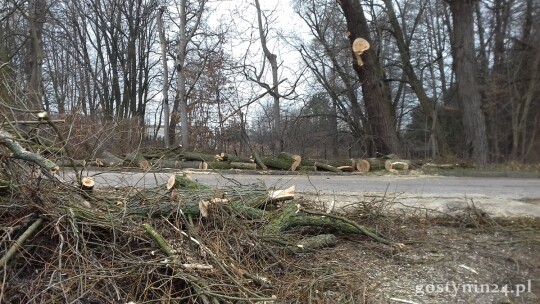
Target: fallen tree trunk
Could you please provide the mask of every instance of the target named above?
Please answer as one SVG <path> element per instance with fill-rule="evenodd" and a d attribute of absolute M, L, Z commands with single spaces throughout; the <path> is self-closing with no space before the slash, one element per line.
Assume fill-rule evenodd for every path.
<path fill-rule="evenodd" d="M 347 159 L 343 160 L 334 160 L 328 161 L 328 163 L 327 164 L 334 167 L 346 166 L 350 166 L 355 167 L 356 165 L 356 160 L 354 159 Z"/>
<path fill-rule="evenodd" d="M 146 170 L 150 168 L 150 164 L 148 160 L 146 160 L 144 156 L 139 152 L 137 150 L 126 155 L 126 161 L 130 164 L 134 165 L 140 168 L 141 169 Z"/>
<path fill-rule="evenodd" d="M 301 156 L 283 152 L 281 152 L 277 157 L 271 158 L 267 158 L 263 159 L 263 162 L 267 167 L 272 168 L 284 170 L 296 171 L 297 167 L 301 164 Z"/>
<path fill-rule="evenodd" d="M 157 159 L 155 160 L 151 160 L 150 163 L 152 167 L 157 168 L 165 168 L 186 169 L 198 169 L 200 165 L 201 161 L 187 161 L 183 160 L 167 159 Z"/>
<path fill-rule="evenodd" d="M 256 170 L 257 168 L 257 164 L 255 163 L 236 162 L 231 162 L 230 164 L 231 168 L 235 169 L 252 170 Z"/>
<path fill-rule="evenodd" d="M 385 169 L 385 163 L 387 159 L 385 158 L 366 158 L 368 159 L 363 159 L 368 162 L 370 166 L 370 170 L 380 170 Z"/>
<path fill-rule="evenodd" d="M 232 169 L 231 164 L 225 161 L 215 161 L 211 162 L 204 162 L 206 165 L 207 169 L 221 170 Z M 200 166 L 199 168 L 201 168 Z"/>

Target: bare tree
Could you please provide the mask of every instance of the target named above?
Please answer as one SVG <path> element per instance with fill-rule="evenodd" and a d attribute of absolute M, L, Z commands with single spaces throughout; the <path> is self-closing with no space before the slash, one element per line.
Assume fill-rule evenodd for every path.
<path fill-rule="evenodd" d="M 314 39 L 307 45 L 298 46 L 302 58 L 318 83 L 324 88 L 331 100 L 331 114 L 332 127 L 336 135 L 332 137 L 334 149 L 337 149 L 337 118 L 346 122 L 356 142 L 361 143 L 368 154 L 373 154 L 369 127 L 358 92 L 359 86 L 357 77 L 349 63 L 350 53 L 350 45 L 343 36 L 346 26 L 342 19 L 338 4 L 334 2 L 313 0 L 296 2 L 296 11 L 308 26 Z M 340 152 L 334 150 L 332 154 L 336 155 Z"/>
<path fill-rule="evenodd" d="M 164 139 L 165 147 L 169 147 L 171 143 L 169 133 L 169 125 L 170 113 L 168 96 L 169 86 L 168 66 L 167 53 L 167 41 L 166 41 L 163 23 L 163 14 L 166 7 L 160 7 L 158 14 L 158 29 L 160 41 L 161 53 L 161 57 L 163 69 L 163 77 L 162 75 L 163 87 L 162 92 L 163 98 L 162 102 L 164 130 Z"/>
<path fill-rule="evenodd" d="M 170 128 L 169 134 L 171 143 L 173 143 L 178 122 L 181 124 L 181 141 L 184 149 L 188 149 L 190 144 L 189 139 L 188 102 L 186 83 L 186 64 L 188 45 L 199 28 L 207 0 L 198 1 L 196 6 L 190 14 L 191 26 L 188 28 L 187 6 L 188 0 L 179 0 L 178 9 L 179 16 L 177 49 L 175 63 L 177 78 L 176 96 L 175 97 L 169 128 Z"/>
<path fill-rule="evenodd" d="M 277 56 L 270 51 L 267 45 L 267 25 L 266 21 L 263 25 L 263 14 L 258 0 L 254 0 L 255 3 L 257 14 L 258 27 L 261 44 L 265 57 L 269 62 L 271 67 L 272 81 L 272 86 L 267 88 L 268 92 L 273 97 L 273 122 L 274 144 L 274 148 L 276 152 L 281 152 L 283 148 L 281 116 L 280 97 L 279 88 L 278 69 Z"/>
<path fill-rule="evenodd" d="M 410 43 L 406 38 L 403 29 L 395 12 L 394 5 L 391 0 L 383 0 L 385 5 L 394 38 L 396 39 L 396 43 L 401 57 L 404 72 L 407 78 L 407 81 L 417 96 L 424 113 L 428 119 L 427 123 L 433 126 L 433 133 L 438 147 L 438 151 L 443 158 L 449 158 L 452 154 L 446 140 L 446 138 L 440 122 L 437 118 L 436 105 L 436 101 L 432 98 L 430 99 L 424 88 L 424 85 L 414 70 L 411 60 L 409 47 Z M 419 10 L 418 15 L 419 17 L 424 12 L 423 8 Z"/>

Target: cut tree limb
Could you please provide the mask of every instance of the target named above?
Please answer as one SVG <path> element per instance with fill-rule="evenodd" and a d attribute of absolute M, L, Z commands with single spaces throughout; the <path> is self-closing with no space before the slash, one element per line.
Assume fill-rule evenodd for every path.
<path fill-rule="evenodd" d="M 298 242 L 300 243 L 296 246 L 304 250 L 313 250 L 321 248 L 331 247 L 336 246 L 337 242 L 337 238 L 335 235 L 331 234 L 322 234 L 303 239 L 302 241 Z"/>
<path fill-rule="evenodd" d="M 55 163 L 49 160 L 38 154 L 30 152 L 26 150 L 15 140 L 11 134 L 3 130 L 0 130 L 0 144 L 6 146 L 11 152 L 14 158 L 23 160 L 31 162 L 39 166 L 44 169 L 52 172 L 56 172 L 59 168 Z"/>
<path fill-rule="evenodd" d="M 268 170 L 268 168 L 264 163 L 263 161 L 257 152 L 253 150 L 252 152 L 254 160 L 258 167 L 263 170 Z"/>
<path fill-rule="evenodd" d="M 29 237 L 40 227 L 43 222 L 43 218 L 39 218 L 23 233 L 9 249 L 6 253 L 0 260 L 0 269 L 4 268 L 7 266 L 7 262 L 11 259 L 22 246 L 28 237 Z"/>
<path fill-rule="evenodd" d="M 343 171 L 339 169 L 330 165 L 321 163 L 315 162 L 314 166 L 315 166 L 317 170 L 321 170 L 328 171 L 336 173 L 340 173 Z"/>

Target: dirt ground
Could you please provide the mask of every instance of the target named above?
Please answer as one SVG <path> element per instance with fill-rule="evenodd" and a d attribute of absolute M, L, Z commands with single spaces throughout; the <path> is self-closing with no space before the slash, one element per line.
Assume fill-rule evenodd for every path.
<path fill-rule="evenodd" d="M 540 303 L 540 220 L 535 218 L 491 218 L 480 210 L 471 208 L 444 215 L 429 216 L 420 211 L 416 213 L 398 213 L 380 209 L 381 204 L 374 204 L 358 210 L 371 210 L 371 214 L 348 214 L 359 223 L 376 228 L 379 233 L 406 245 L 405 250 L 397 251 L 363 237 L 341 237 L 338 246 L 295 258 L 300 273 L 292 275 L 289 284 L 297 284 L 299 288 L 309 288 L 310 299 L 287 299 L 278 303 Z M 298 281 L 298 277 L 304 277 L 304 281 Z"/>

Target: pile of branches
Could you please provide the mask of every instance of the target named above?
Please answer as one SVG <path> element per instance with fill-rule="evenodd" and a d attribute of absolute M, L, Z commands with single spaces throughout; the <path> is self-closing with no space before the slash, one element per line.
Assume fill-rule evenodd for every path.
<path fill-rule="evenodd" d="M 16 138 L 3 132 L 0 137 L 0 226 L 1 231 L 0 251 L 1 303 L 55 303 L 59 302 L 100 303 L 156 302 L 209 303 L 270 303 L 288 302 L 287 297 L 307 297 L 302 288 L 292 291 L 282 281 L 287 275 L 298 270 L 288 261 L 298 255 L 313 254 L 322 248 L 335 245 L 339 235 L 360 235 L 394 250 L 404 247 L 380 236 L 368 228 L 335 213 L 308 209 L 303 201 L 294 198 L 294 189 L 276 190 L 257 184 L 220 188 L 212 188 L 199 183 L 182 174 L 172 175 L 167 184 L 151 188 L 112 187 L 95 188 L 90 180 L 63 181 L 55 172 L 58 167 L 40 155 L 27 150 Z"/>

